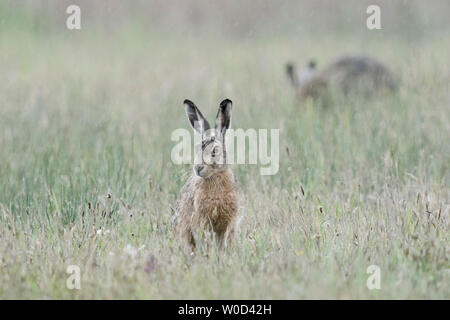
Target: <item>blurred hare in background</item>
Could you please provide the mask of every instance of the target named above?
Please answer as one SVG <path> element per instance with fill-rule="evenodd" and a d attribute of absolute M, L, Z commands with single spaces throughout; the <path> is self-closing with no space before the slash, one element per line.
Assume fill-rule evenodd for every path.
<path fill-rule="evenodd" d="M 294 87 L 296 91 L 296 95 L 299 100 L 303 101 L 309 97 L 315 99 L 323 97 L 332 92 L 347 96 L 362 95 L 367 97 L 379 92 L 388 91 L 394 92 L 397 88 L 397 81 L 394 75 L 385 65 L 373 58 L 365 56 L 343 56 L 323 69 L 324 70 L 317 70 L 315 61 L 310 61 L 306 68 L 298 74 L 293 63 L 286 64 L 286 71 L 291 83 Z"/>

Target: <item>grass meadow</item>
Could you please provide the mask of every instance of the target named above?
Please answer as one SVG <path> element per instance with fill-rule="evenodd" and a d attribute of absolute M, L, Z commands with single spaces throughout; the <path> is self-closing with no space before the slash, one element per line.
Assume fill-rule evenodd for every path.
<path fill-rule="evenodd" d="M 210 27 L 182 34 L 182 27 L 151 26 L 129 19 L 116 26 L 97 24 L 88 12 L 81 31 L 66 30 L 64 9 L 59 21 L 45 18 L 45 12 L 0 1 L 0 299 L 446 299 L 450 299 L 450 241 L 449 236 L 450 186 L 450 105 L 449 82 L 450 31 L 448 25 L 424 30 L 408 22 L 390 33 L 388 24 L 377 32 L 365 29 L 365 9 L 361 27 L 311 31 L 306 27 L 286 34 L 281 27 L 268 32 L 255 31 L 242 38 L 227 30 Z M 233 99 L 233 128 L 280 129 L 280 166 L 277 175 L 261 176 L 257 165 L 234 165 L 240 188 L 240 225 L 234 249 L 225 251 L 216 249 L 187 256 L 180 252 L 173 230 L 173 204 L 192 167 L 173 164 L 170 156 L 174 143 L 170 139 L 173 129 L 189 127 L 181 101 L 191 98 L 211 121 L 222 98 Z M 375 99 L 338 100 L 326 109 L 309 101 L 299 105 L 283 71 L 286 61 L 296 61 L 299 66 L 313 56 L 322 66 L 343 53 L 369 54 L 389 65 L 402 82 L 397 93 Z M 81 290 L 69 290 L 66 285 L 68 265 L 81 267 Z M 369 290 L 366 285 L 369 265 L 380 266 L 381 290 Z"/>

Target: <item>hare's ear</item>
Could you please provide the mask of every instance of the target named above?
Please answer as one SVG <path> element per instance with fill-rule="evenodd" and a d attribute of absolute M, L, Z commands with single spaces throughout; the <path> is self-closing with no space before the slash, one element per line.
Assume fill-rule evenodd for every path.
<path fill-rule="evenodd" d="M 218 112 L 216 117 L 215 124 L 215 128 L 222 134 L 220 135 L 225 135 L 226 131 L 230 127 L 231 123 L 231 115 L 232 101 L 228 99 L 224 99 L 220 104 Z"/>
<path fill-rule="evenodd" d="M 298 84 L 298 77 L 296 71 L 296 69 L 294 64 L 289 62 L 289 63 L 286 64 L 286 72 L 291 83 L 295 88 Z"/>
<path fill-rule="evenodd" d="M 308 64 L 308 68 L 314 70 L 317 68 L 317 63 L 315 59 L 311 59 Z"/>
<path fill-rule="evenodd" d="M 194 130 L 201 134 L 202 134 L 209 130 L 210 126 L 208 122 L 204 117 L 200 111 L 192 101 L 186 99 L 185 101 L 184 99 L 184 104 L 187 116 L 191 125 Z"/>

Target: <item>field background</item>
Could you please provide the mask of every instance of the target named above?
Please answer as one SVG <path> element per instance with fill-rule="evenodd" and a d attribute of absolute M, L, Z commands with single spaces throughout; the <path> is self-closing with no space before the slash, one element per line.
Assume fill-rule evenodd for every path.
<path fill-rule="evenodd" d="M 366 9 L 373 1 L 189 1 L 0 1 L 0 298 L 73 299 L 168 299 L 216 299 L 220 298 L 269 299 L 347 299 L 450 298 L 450 245 L 449 232 L 450 182 L 450 33 L 448 1 L 376 1 L 381 6 L 382 30 L 369 31 L 366 27 Z M 209 118 L 214 117 L 220 100 L 227 97 L 233 100 L 233 128 L 280 128 L 280 168 L 277 176 L 260 176 L 258 166 L 240 165 L 235 167 L 241 190 L 241 223 L 235 249 L 225 252 L 198 253 L 188 258 L 180 252 L 174 235 L 171 208 L 191 169 L 171 163 L 171 131 L 189 126 L 181 103 L 186 97 L 194 101 Z M 372 55 L 390 66 L 402 81 L 398 94 L 370 101 L 340 102 L 327 109 L 296 102 L 283 70 L 287 60 L 302 65 L 314 56 L 321 67 L 345 52 Z M 82 30 L 66 30 L 66 8 L 70 3 L 82 6 Z M 79 265 L 82 277 L 81 290 L 68 290 L 66 284 L 68 265 Z M 368 290 L 366 268 L 373 263 L 381 268 L 381 290 Z"/>

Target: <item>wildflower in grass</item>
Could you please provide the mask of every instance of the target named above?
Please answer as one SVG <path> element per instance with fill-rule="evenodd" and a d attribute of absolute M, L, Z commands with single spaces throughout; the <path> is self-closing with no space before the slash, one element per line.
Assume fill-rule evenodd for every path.
<path fill-rule="evenodd" d="M 96 233 L 98 236 L 105 235 L 109 234 L 110 232 L 110 230 L 108 229 L 106 230 L 102 228 L 101 228 L 97 230 Z"/>

